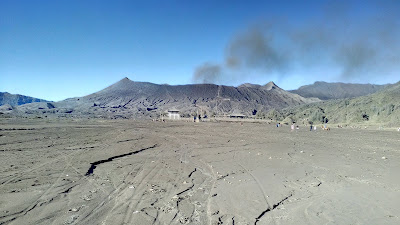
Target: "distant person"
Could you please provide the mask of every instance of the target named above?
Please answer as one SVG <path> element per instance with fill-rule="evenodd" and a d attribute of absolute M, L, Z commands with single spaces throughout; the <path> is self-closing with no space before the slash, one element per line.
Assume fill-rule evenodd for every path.
<path fill-rule="evenodd" d="M 310 125 L 310 131 L 314 130 L 313 129 L 313 125 Z"/>
<path fill-rule="evenodd" d="M 317 129 L 316 125 L 315 127 L 314 125 L 314 131 L 318 130 Z"/>
<path fill-rule="evenodd" d="M 291 127 L 291 131 L 293 131 L 295 127 L 294 128 L 294 124 L 292 124 Z"/>

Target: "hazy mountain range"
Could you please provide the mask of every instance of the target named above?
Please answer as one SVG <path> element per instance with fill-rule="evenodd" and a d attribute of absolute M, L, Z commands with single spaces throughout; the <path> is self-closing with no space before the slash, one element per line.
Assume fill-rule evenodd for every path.
<path fill-rule="evenodd" d="M 362 96 L 374 93 L 387 87 L 388 85 L 361 84 L 341 83 L 340 82 L 336 83 L 330 83 L 318 81 L 313 84 L 309 85 L 302 86 L 296 90 L 291 90 L 290 92 L 298 94 L 304 97 L 313 97 L 321 99 L 321 100 L 336 99 L 350 98 Z"/>

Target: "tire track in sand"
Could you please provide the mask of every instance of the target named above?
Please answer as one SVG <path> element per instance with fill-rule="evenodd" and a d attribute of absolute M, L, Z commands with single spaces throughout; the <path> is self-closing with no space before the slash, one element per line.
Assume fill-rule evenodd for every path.
<path fill-rule="evenodd" d="M 91 210 L 87 212 L 85 216 L 81 217 L 77 222 L 84 224 L 91 223 L 91 219 L 97 215 L 107 205 L 114 200 L 114 204 L 110 211 L 108 212 L 106 217 L 103 221 L 103 225 L 108 220 L 109 216 L 113 214 L 113 211 L 118 210 L 126 204 L 127 198 L 122 199 L 120 200 L 121 196 L 128 192 L 132 192 L 130 199 L 134 193 L 138 188 L 137 187 L 133 190 L 128 187 L 134 180 L 138 178 L 144 170 L 146 165 L 148 165 L 150 160 L 151 159 L 161 153 L 159 150 L 158 152 L 146 158 L 145 161 L 141 164 L 132 168 L 128 173 L 124 181 L 126 181 L 132 174 L 135 171 L 139 168 L 139 171 L 137 171 L 132 179 L 127 182 L 123 182 L 119 185 L 110 193 L 99 203 Z M 156 167 L 154 166 L 151 171 Z"/>
<path fill-rule="evenodd" d="M 257 177 L 252 173 L 243 165 L 237 161 L 236 160 L 236 155 L 237 151 L 235 151 L 233 157 L 234 162 L 247 172 L 253 179 L 256 182 L 257 186 L 261 192 L 264 199 L 266 203 L 267 207 L 266 211 L 265 209 L 257 218 L 254 219 L 256 220 L 254 224 L 257 224 L 261 217 L 265 215 L 265 212 L 272 209 L 271 205 L 268 200 L 268 196 L 265 191 Z M 276 223 L 273 217 L 274 224 L 276 224 Z"/>

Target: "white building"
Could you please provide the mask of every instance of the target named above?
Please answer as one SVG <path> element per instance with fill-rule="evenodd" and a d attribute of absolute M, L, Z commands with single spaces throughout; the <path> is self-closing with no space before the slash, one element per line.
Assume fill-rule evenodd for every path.
<path fill-rule="evenodd" d="M 169 111 L 168 109 L 168 118 L 172 120 L 179 120 L 180 118 L 179 110 L 174 109 L 170 109 Z"/>

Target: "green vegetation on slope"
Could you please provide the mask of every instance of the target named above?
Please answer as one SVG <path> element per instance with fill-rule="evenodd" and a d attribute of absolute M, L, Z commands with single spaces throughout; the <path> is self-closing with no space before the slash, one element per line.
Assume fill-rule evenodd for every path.
<path fill-rule="evenodd" d="M 365 96 L 369 94 L 375 93 L 391 85 L 358 84 L 346 83 L 330 83 L 318 81 L 313 84 L 300 87 L 299 89 L 290 91 L 290 92 L 295 93 L 307 98 L 312 97 L 318 98 L 322 100 L 338 99 L 351 98 L 356 97 Z"/>
<path fill-rule="evenodd" d="M 390 126 L 400 126 L 400 81 L 392 86 L 373 94 L 356 98 L 337 100 L 332 100 L 282 109 L 279 113 L 273 112 L 272 114 L 277 115 L 274 119 L 289 123 L 294 122 L 307 124 L 307 123 L 311 122 L 315 124 L 322 124 L 326 118 L 329 124 L 384 124 Z"/>

